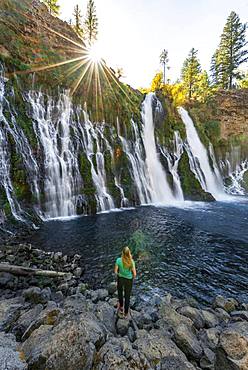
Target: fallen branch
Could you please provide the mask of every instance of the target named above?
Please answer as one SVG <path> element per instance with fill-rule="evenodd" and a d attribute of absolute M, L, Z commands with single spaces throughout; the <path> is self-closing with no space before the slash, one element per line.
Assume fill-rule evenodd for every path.
<path fill-rule="evenodd" d="M 59 272 L 55 271 L 45 270 L 35 269 L 27 267 L 5 264 L 0 264 L 0 272 L 6 272 L 10 273 L 14 275 L 23 276 L 42 276 L 54 278 L 59 277 L 66 277 L 71 278 L 73 274 L 69 273 Z"/>

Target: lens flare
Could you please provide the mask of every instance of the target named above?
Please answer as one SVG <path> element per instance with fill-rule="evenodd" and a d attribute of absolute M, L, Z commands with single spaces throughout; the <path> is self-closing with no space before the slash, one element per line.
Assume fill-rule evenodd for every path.
<path fill-rule="evenodd" d="M 89 58 L 92 62 L 97 64 L 101 62 L 102 58 L 102 52 L 100 47 L 98 43 L 94 43 L 94 44 L 90 46 L 88 53 Z"/>

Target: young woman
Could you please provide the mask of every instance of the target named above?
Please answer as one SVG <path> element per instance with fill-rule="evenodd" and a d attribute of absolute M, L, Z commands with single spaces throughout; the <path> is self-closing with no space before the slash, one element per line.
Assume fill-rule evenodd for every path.
<path fill-rule="evenodd" d="M 136 275 L 135 263 L 133 259 L 129 247 L 124 247 L 122 251 L 122 256 L 116 260 L 114 271 L 117 276 L 117 286 L 119 303 L 118 306 L 119 311 L 122 315 L 124 312 L 124 317 L 127 318 L 129 309 L 130 297 L 132 289 L 133 279 Z M 124 291 L 125 303 L 125 307 L 123 307 L 123 289 Z"/>

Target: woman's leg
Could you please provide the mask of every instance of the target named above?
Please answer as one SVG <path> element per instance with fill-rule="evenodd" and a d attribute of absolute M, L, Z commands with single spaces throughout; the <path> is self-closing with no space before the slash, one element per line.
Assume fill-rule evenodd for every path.
<path fill-rule="evenodd" d="M 125 315 L 129 314 L 128 313 L 130 301 L 131 291 L 132 291 L 133 279 L 125 279 L 124 292 L 125 290 Z"/>
<path fill-rule="evenodd" d="M 123 278 L 122 278 L 118 276 L 117 279 L 117 288 L 118 292 L 119 308 L 122 309 L 123 309 L 123 289 L 124 285 L 123 282 Z"/>

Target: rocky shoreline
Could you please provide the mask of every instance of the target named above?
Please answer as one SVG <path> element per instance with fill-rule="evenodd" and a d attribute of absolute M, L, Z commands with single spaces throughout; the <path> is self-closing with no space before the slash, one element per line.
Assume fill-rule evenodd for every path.
<path fill-rule="evenodd" d="M 131 314 L 128 320 L 118 317 L 116 310 L 117 302 L 115 281 L 104 289 L 90 290 L 84 282 L 81 255 L 66 256 L 61 253 L 44 252 L 27 244 L 21 244 L 13 246 L 5 246 L 0 248 L 0 264 L 11 264 L 51 271 L 59 271 L 67 273 L 64 277 L 54 278 L 43 276 L 18 276 L 5 272 L 0 272 L 0 370 L 47 369 L 62 370 L 99 369 L 144 369 L 185 370 L 204 369 L 221 370 L 248 369 L 248 304 L 238 302 L 234 299 L 217 296 L 208 307 L 202 307 L 193 299 L 178 299 L 168 294 L 163 297 L 155 295 L 147 304 L 138 297 L 132 297 Z"/>

